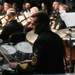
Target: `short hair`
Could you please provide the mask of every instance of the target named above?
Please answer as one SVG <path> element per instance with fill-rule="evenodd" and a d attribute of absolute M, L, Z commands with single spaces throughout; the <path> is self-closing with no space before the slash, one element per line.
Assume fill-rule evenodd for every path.
<path fill-rule="evenodd" d="M 54 1 L 52 5 L 54 9 L 55 4 L 58 4 L 59 6 L 59 2 L 58 1 Z"/>
<path fill-rule="evenodd" d="M 7 15 L 12 14 L 10 15 L 15 16 L 16 12 L 14 8 L 9 8 L 7 11 Z"/>
<path fill-rule="evenodd" d="M 18 6 L 16 5 L 18 4 L 14 3 L 11 5 Z"/>
<path fill-rule="evenodd" d="M 31 8 L 30 11 L 31 16 L 32 15 L 38 12 L 39 11 L 38 7 L 35 7 L 35 6 Z"/>
<path fill-rule="evenodd" d="M 49 22 L 50 22 L 49 16 L 46 12 L 42 11 L 40 11 L 36 13 L 31 16 L 31 17 L 35 18 L 33 17 L 36 17 L 38 22 L 41 23 L 42 23 L 46 26 L 49 26 Z"/>

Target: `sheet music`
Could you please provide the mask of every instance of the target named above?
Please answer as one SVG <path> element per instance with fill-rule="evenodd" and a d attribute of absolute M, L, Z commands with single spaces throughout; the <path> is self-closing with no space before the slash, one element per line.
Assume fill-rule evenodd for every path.
<path fill-rule="evenodd" d="M 71 13 L 67 13 L 63 16 L 60 17 L 64 19 L 63 20 L 68 28 L 69 27 L 75 26 L 75 12 L 69 12 Z"/>
<path fill-rule="evenodd" d="M 18 16 L 19 20 L 20 21 L 22 25 L 25 25 L 27 23 L 24 16 L 23 15 L 19 15 L 21 16 Z M 23 22 L 21 22 L 21 21 L 22 21 Z"/>
<path fill-rule="evenodd" d="M 26 18 L 22 15 L 19 15 L 18 17 L 20 21 L 24 20 Z"/>

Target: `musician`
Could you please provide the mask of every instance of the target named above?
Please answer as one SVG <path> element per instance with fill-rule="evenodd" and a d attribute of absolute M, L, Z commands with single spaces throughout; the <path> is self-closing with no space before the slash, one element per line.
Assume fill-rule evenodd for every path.
<path fill-rule="evenodd" d="M 18 8 L 16 3 L 13 3 L 12 6 L 12 8 L 14 8 L 18 16 L 19 14 L 20 16 L 20 12 L 19 8 Z"/>
<path fill-rule="evenodd" d="M 54 19 L 55 17 L 55 20 L 58 16 L 59 14 L 58 10 L 59 12 L 59 2 L 55 1 L 54 1 L 52 5 L 52 13 L 51 11 L 50 16 L 51 20 L 53 18 Z"/>
<path fill-rule="evenodd" d="M 60 4 L 59 7 L 59 16 L 56 20 L 55 27 L 53 28 L 57 30 L 67 28 L 66 24 L 65 23 L 61 17 L 60 15 L 64 14 L 62 13 L 64 10 L 65 14 L 69 9 L 67 5 L 65 4 Z"/>
<path fill-rule="evenodd" d="M 38 12 L 32 15 L 31 18 L 31 22 L 33 29 L 36 34 L 38 34 L 38 36 L 33 45 L 33 55 L 31 60 L 26 60 L 25 63 L 21 63 L 17 65 L 17 64 L 13 62 L 9 63 L 10 67 L 12 68 L 16 68 L 18 70 L 19 74 L 26 74 L 24 73 L 31 74 L 31 73 L 38 74 L 52 74 L 65 73 L 64 70 L 64 62 L 63 62 L 65 51 L 64 46 L 60 37 L 56 34 L 51 31 L 49 27 L 49 17 L 47 13 L 45 12 L 40 12 L 42 11 Z"/>
<path fill-rule="evenodd" d="M 31 23 L 31 21 L 29 17 L 26 21 L 27 21 L 26 25 L 24 27 L 24 32 L 26 33 L 32 30 L 32 27 L 30 23 Z M 35 7 L 35 6 L 31 8 L 30 11 L 30 15 L 32 15 L 38 12 L 39 11 L 38 7 Z"/>
<path fill-rule="evenodd" d="M 60 12 L 60 6 L 63 4 L 58 4 L 60 3 L 56 1 L 54 2 L 53 3 L 54 10 L 53 10 L 51 15 L 50 16 L 50 20 L 51 20 L 50 24 L 50 28 L 52 28 L 56 30 L 58 30 L 66 28 L 66 23 L 65 25 L 64 21 L 61 19 L 60 14 L 59 10 Z"/>
<path fill-rule="evenodd" d="M 44 11 L 48 13 L 48 11 L 46 5 L 43 3 L 41 3 L 41 11 Z"/>
<path fill-rule="evenodd" d="M 26 8 L 25 7 L 25 3 L 23 3 L 22 6 L 22 11 L 21 9 L 20 13 L 22 16 L 22 12 L 23 14 Z"/>
<path fill-rule="evenodd" d="M 19 13 L 22 14 L 26 14 L 30 12 L 31 4 L 28 2 L 24 3 L 23 3 L 21 12 Z"/>
<path fill-rule="evenodd" d="M 8 9 L 11 7 L 9 3 L 5 2 L 3 6 L 4 8 L 3 7 L 4 11 L 3 12 L 5 16 L 6 14 Z"/>
<path fill-rule="evenodd" d="M 54 26 L 54 28 L 52 29 L 58 30 L 62 29 L 67 28 L 67 27 L 65 23 L 61 18 L 60 15 L 58 19 L 56 19 Z"/>
<path fill-rule="evenodd" d="M 4 41 L 8 41 L 9 36 L 13 33 L 18 32 L 23 32 L 23 28 L 22 24 L 18 23 L 15 19 L 15 15 L 16 15 L 15 9 L 11 8 L 10 7 L 7 11 L 7 22 L 8 20 L 7 24 L 6 24 L 2 27 L 2 31 L 0 35 L 0 39 L 2 39 Z"/>
<path fill-rule="evenodd" d="M 25 9 L 26 12 L 30 11 L 31 5 L 30 3 L 26 3 L 25 5 L 26 11 Z"/>
<path fill-rule="evenodd" d="M 53 28 L 55 27 L 56 20 L 58 19 L 60 14 L 59 13 L 59 2 L 55 1 L 54 1 L 52 5 L 53 10 L 52 11 L 50 14 L 50 27 Z"/>
<path fill-rule="evenodd" d="M 3 15 L 4 15 L 3 10 L 3 5 L 0 4 L 0 16 Z"/>

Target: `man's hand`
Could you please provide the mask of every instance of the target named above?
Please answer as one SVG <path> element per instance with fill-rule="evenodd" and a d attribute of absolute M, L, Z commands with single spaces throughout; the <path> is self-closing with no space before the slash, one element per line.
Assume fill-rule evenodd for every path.
<path fill-rule="evenodd" d="M 9 63 L 9 65 L 12 69 L 15 68 L 16 68 L 17 64 L 16 62 L 13 62 Z"/>

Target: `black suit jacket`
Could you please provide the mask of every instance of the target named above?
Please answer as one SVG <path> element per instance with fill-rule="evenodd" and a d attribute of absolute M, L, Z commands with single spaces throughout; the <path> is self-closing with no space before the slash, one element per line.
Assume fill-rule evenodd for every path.
<path fill-rule="evenodd" d="M 45 32 L 45 30 L 42 32 L 41 33 L 36 40 L 33 45 L 33 54 L 35 58 L 31 57 L 33 58 L 31 63 L 28 63 L 27 66 L 26 65 L 26 63 L 22 64 L 22 67 L 20 63 L 20 65 L 17 65 L 17 69 L 20 75 L 20 73 L 23 74 L 27 74 L 25 73 L 30 74 L 32 73 L 37 74 L 56 74 L 61 73 L 59 74 L 64 73 L 65 73 L 64 68 L 64 62 L 63 61 L 65 53 L 65 49 L 61 39 L 58 35 L 50 31 L 50 29 L 46 30 Z M 32 62 L 36 62 L 34 63 L 32 65 Z M 25 65 L 26 67 L 24 68 Z M 31 69 L 33 70 L 30 70 Z"/>
<path fill-rule="evenodd" d="M 0 38 L 4 40 L 2 41 L 4 41 L 8 40 L 9 36 L 13 33 L 18 32 L 23 32 L 23 28 L 22 24 L 19 23 L 15 20 L 11 20 L 9 23 L 2 27 L 2 34 L 1 32 Z"/>
<path fill-rule="evenodd" d="M 38 37 L 33 46 L 33 50 L 37 57 L 38 62 L 37 63 L 35 70 L 35 74 L 36 73 L 42 74 L 40 73 L 45 74 L 45 73 L 49 74 L 54 73 L 52 74 L 56 73 L 54 74 L 63 73 L 64 73 L 64 65 L 63 60 L 65 52 L 64 46 L 61 39 L 58 35 L 54 33 L 49 30 L 48 30 L 41 32 L 41 33 Z"/>

